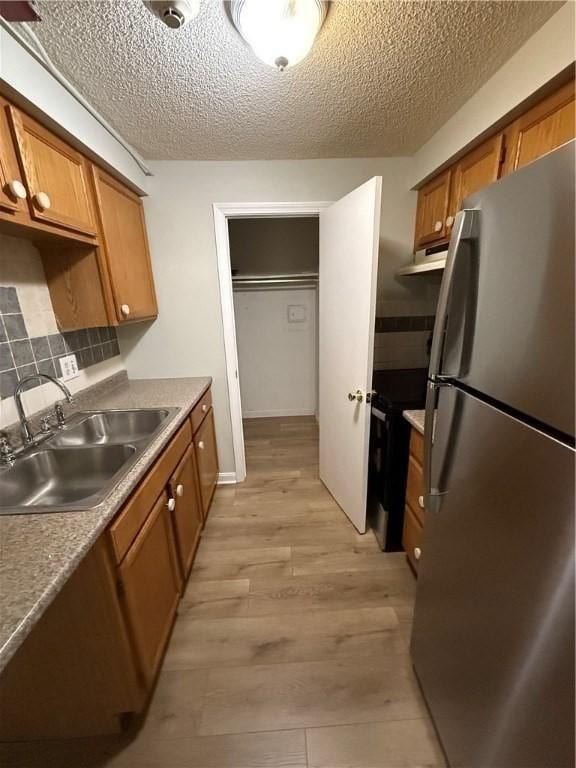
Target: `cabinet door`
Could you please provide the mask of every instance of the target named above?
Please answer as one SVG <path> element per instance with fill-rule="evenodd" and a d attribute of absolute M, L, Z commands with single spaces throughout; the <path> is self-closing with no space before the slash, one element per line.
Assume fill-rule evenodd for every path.
<path fill-rule="evenodd" d="M 101 231 L 104 243 L 106 259 L 118 322 L 125 322 L 157 316 L 157 307 L 148 246 L 142 203 L 139 197 L 115 179 L 93 165 L 93 172 Z"/>
<path fill-rule="evenodd" d="M 218 462 L 215 433 L 213 409 L 211 408 L 194 436 L 194 442 L 196 449 L 196 456 L 198 464 L 198 469 L 203 515 L 206 518 L 218 478 Z"/>
<path fill-rule="evenodd" d="M 450 197 L 449 213 L 446 223 L 447 233 L 451 231 L 455 215 L 460 209 L 464 199 L 498 179 L 503 158 L 503 134 L 497 134 L 469 153 L 458 162 L 453 172 L 452 187 Z"/>
<path fill-rule="evenodd" d="M 168 497 L 164 492 L 158 500 L 119 568 L 121 592 L 131 632 L 137 651 L 142 673 L 148 685 L 152 682 L 159 667 L 175 616 L 181 588 L 181 580 L 171 522 L 167 505 Z"/>
<path fill-rule="evenodd" d="M 506 173 L 514 171 L 575 137 L 575 86 L 573 80 L 542 101 L 515 121 L 508 131 L 508 150 L 504 169 Z"/>
<path fill-rule="evenodd" d="M 18 164 L 10 128 L 7 102 L 0 98 L 0 211 L 14 212 L 27 210 L 26 201 L 27 192 L 22 180 L 22 176 Z"/>
<path fill-rule="evenodd" d="M 169 485 L 169 505 L 172 514 L 181 569 L 184 577 L 188 575 L 193 561 L 200 535 L 203 518 L 198 483 L 198 474 L 194 447 L 192 444 L 185 454 L 170 480 Z"/>
<path fill-rule="evenodd" d="M 8 110 L 20 163 L 28 190 L 30 215 L 35 220 L 90 235 L 96 235 L 96 226 L 89 182 L 89 164 L 82 155 L 31 118 L 9 105 Z"/>
<path fill-rule="evenodd" d="M 418 203 L 416 220 L 415 249 L 430 245 L 447 238 L 446 223 L 448 211 L 451 177 L 452 173 L 451 168 L 433 179 L 418 191 Z"/>

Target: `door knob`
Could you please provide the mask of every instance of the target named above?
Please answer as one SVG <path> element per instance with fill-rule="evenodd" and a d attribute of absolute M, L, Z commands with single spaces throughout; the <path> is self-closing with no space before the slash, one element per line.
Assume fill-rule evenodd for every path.
<path fill-rule="evenodd" d="M 174 510 L 176 506 L 176 502 L 174 498 L 169 498 L 167 503 L 167 507 L 170 512 L 174 511 Z"/>
<path fill-rule="evenodd" d="M 204 450 L 205 449 L 205 445 L 204 441 L 199 441 L 198 443 L 198 447 L 200 450 Z"/>
<path fill-rule="evenodd" d="M 440 232 L 442 229 L 442 222 L 440 221 L 436 221 L 434 225 L 434 232 Z"/>
<path fill-rule="evenodd" d="M 363 402 L 364 396 L 364 394 L 362 390 L 358 389 L 355 393 L 348 393 L 348 397 L 349 401 L 353 402 L 356 401 L 360 403 Z"/>
<path fill-rule="evenodd" d="M 202 406 L 202 410 L 203 412 L 207 412 L 208 408 L 208 406 L 207 404 L 203 404 Z"/>
<path fill-rule="evenodd" d="M 178 484 L 176 488 L 176 494 L 178 497 L 182 497 L 184 494 L 184 485 L 182 484 Z"/>
<path fill-rule="evenodd" d="M 130 313 L 130 306 L 126 304 L 122 304 L 120 309 L 122 314 L 127 317 Z"/>
<path fill-rule="evenodd" d="M 420 559 L 422 552 L 420 548 L 419 547 L 415 547 L 413 551 L 414 557 L 417 561 Z"/>
<path fill-rule="evenodd" d="M 7 187 L 9 192 L 13 198 L 17 199 L 25 199 L 27 196 L 27 192 L 24 186 L 21 181 L 17 180 L 13 180 L 8 183 Z"/>
<path fill-rule="evenodd" d="M 450 228 L 453 226 L 454 222 L 454 216 L 451 215 L 447 217 L 446 222 L 446 227 Z"/>
<path fill-rule="evenodd" d="M 425 496 L 422 495 L 418 496 L 418 504 L 420 507 L 420 508 L 424 509 L 425 504 L 424 503 L 424 497 Z"/>

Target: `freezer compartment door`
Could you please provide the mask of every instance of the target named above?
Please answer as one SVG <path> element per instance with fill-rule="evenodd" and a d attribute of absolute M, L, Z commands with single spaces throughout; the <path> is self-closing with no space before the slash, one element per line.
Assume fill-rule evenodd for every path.
<path fill-rule="evenodd" d="M 435 373 L 453 378 L 507 406 L 567 435 L 574 435 L 574 229 L 575 141 L 570 143 L 497 182 L 465 201 L 464 207 L 473 211 L 473 232 L 461 231 L 460 220 L 456 221 L 451 244 L 454 259 L 445 272 L 441 293 L 447 304 L 445 318 L 437 317 L 435 348 L 442 347 L 442 359 Z"/>
<path fill-rule="evenodd" d="M 442 492 L 436 510 L 428 514 L 424 531 L 411 647 L 415 669 L 452 768 L 573 768 L 574 758 L 574 451 L 454 387 L 441 387 L 432 454 L 431 484 Z"/>

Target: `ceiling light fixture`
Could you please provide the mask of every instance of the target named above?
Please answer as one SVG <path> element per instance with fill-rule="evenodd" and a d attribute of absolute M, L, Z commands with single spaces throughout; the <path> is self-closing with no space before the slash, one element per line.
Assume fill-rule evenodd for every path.
<path fill-rule="evenodd" d="M 324 21 L 327 9 L 327 3 L 320 0 L 231 0 L 231 13 L 233 21 L 240 34 L 250 46 L 257 57 L 270 66 L 274 66 L 282 71 L 297 64 L 307 56 Z"/>

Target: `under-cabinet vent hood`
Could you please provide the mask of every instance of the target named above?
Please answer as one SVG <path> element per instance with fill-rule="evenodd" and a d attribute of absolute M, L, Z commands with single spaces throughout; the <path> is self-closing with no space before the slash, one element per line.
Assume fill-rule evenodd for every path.
<path fill-rule="evenodd" d="M 438 249 L 432 249 L 416 252 L 413 263 L 397 271 L 396 274 L 400 276 L 407 276 L 420 274 L 430 272 L 440 271 L 444 269 L 446 262 L 447 250 L 445 247 L 444 250 Z"/>

